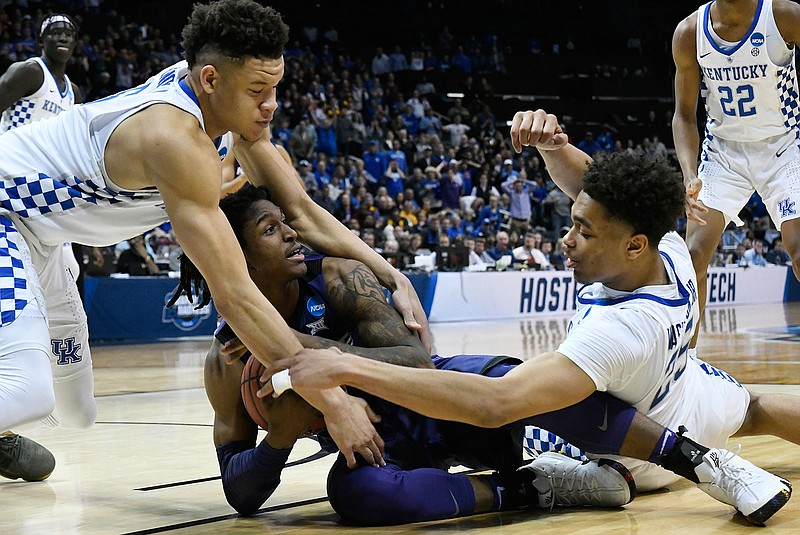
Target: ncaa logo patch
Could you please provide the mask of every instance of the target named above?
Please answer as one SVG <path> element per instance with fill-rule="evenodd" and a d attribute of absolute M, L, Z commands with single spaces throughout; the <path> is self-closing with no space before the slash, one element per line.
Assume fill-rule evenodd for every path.
<path fill-rule="evenodd" d="M 750 41 L 752 46 L 757 47 L 761 46 L 764 44 L 765 40 L 764 36 L 760 32 L 756 32 L 751 35 Z"/>
<path fill-rule="evenodd" d="M 313 296 L 308 299 L 306 305 L 308 312 L 312 315 L 316 317 L 322 316 L 325 312 L 326 307 L 324 302 L 317 296 Z"/>

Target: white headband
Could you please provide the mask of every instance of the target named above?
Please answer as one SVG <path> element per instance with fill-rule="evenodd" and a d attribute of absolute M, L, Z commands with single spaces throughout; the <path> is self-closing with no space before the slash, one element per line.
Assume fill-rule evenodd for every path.
<path fill-rule="evenodd" d="M 58 23 L 64 23 L 70 26 L 74 30 L 76 29 L 74 23 L 67 17 L 63 15 L 52 15 L 43 21 L 40 28 L 39 37 L 42 37 L 49 26 Z"/>

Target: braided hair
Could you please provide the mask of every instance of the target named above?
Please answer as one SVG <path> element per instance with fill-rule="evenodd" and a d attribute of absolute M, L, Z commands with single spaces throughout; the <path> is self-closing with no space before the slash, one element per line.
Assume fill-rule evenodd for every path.
<path fill-rule="evenodd" d="M 250 207 L 260 201 L 273 201 L 270 191 L 265 186 L 253 186 L 246 183 L 241 189 L 228 195 L 220 201 L 220 207 L 229 222 L 240 247 L 245 248 L 244 227 L 249 219 Z M 180 277 L 178 287 L 168 302 L 166 307 L 172 307 L 182 295 L 186 295 L 190 302 L 194 303 L 194 296 L 201 298 L 194 309 L 204 308 L 210 301 L 212 296 L 204 277 L 186 254 L 182 253 L 180 257 Z"/>

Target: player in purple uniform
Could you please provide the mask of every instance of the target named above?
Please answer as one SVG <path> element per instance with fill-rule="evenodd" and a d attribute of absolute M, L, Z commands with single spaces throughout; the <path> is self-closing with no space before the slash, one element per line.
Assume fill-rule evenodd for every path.
<path fill-rule="evenodd" d="M 502 429 L 485 429 L 449 422 L 439 422 L 366 395 L 367 403 L 382 419 L 375 425 L 385 443 L 387 466 L 363 466 L 350 471 L 340 455 L 330 473 L 328 487 L 332 505 L 346 522 L 365 524 L 390 524 L 430 520 L 530 505 L 623 505 L 635 496 L 625 469 L 618 463 L 594 462 L 582 463 L 558 454 L 540 457 L 526 472 L 514 473 L 523 463 L 524 420 Z M 303 256 L 295 234 L 263 188 L 247 187 L 221 201 L 221 206 L 242 246 L 253 281 L 282 314 L 305 347 L 336 347 L 353 351 L 364 357 L 412 367 L 431 368 L 435 366 L 415 335 L 406 329 L 399 314 L 386 303 L 384 294 L 373 274 L 361 263 L 334 257 Z M 319 412 L 293 393 L 271 401 L 267 414 L 269 429 L 267 437 L 256 446 L 256 425 L 245 411 L 240 391 L 243 362 L 250 354 L 222 354 L 220 341 L 215 341 L 205 363 L 205 387 L 215 412 L 214 439 L 220 463 L 224 492 L 230 504 L 242 514 L 253 514 L 275 490 L 295 440 L 306 433 Z M 491 375 L 503 374 L 520 362 L 513 357 L 472 356 L 433 357 L 437 367 Z M 458 464 L 479 469 L 492 468 L 500 473 L 477 476 L 447 473 L 447 468 Z M 192 266 L 185 259 L 182 268 L 182 288 L 198 287 Z M 634 411 L 620 404 L 620 410 L 610 415 L 610 428 L 614 430 L 618 418 L 629 423 Z M 337 451 L 325 430 L 317 435 L 325 450 Z M 556 415 L 552 420 L 577 421 L 577 416 Z M 233 334 L 225 325 L 217 338 L 227 339 Z"/>

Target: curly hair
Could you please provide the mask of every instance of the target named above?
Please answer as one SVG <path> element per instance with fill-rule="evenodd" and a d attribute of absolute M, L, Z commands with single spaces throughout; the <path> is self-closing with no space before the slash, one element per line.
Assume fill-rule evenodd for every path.
<path fill-rule="evenodd" d="M 583 191 L 594 200 L 602 204 L 610 216 L 631 226 L 635 233 L 644 234 L 648 238 L 650 247 L 657 248 L 659 242 L 666 233 L 676 228 L 677 221 L 684 214 L 685 188 L 679 173 L 663 159 L 648 157 L 640 151 L 632 154 L 624 152 L 601 156 L 588 167 L 584 174 Z"/>
<path fill-rule="evenodd" d="M 191 69 L 207 55 L 220 55 L 237 61 L 249 57 L 268 59 L 280 58 L 289 35 L 289 27 L 284 23 L 280 14 L 271 7 L 263 6 L 252 0 L 218 0 L 208 4 L 196 4 L 182 33 L 184 55 Z"/>
<path fill-rule="evenodd" d="M 244 226 L 251 218 L 250 207 L 260 201 L 272 201 L 272 196 L 269 190 L 263 186 L 254 186 L 246 184 L 241 189 L 228 195 L 221 200 L 219 205 L 228 220 L 240 246 L 244 249 Z M 183 253 L 180 257 L 180 281 L 178 287 L 168 302 L 167 307 L 173 306 L 184 293 L 193 304 L 195 295 L 201 298 L 195 308 L 199 309 L 209 303 L 211 295 L 205 280 L 200 272 L 187 255 Z"/>

